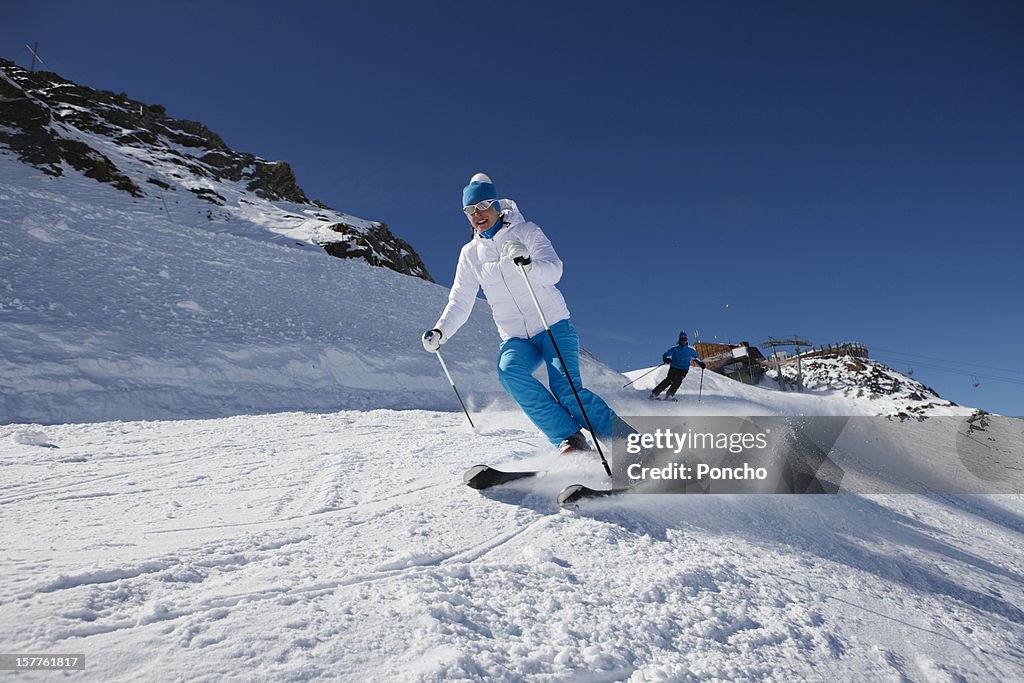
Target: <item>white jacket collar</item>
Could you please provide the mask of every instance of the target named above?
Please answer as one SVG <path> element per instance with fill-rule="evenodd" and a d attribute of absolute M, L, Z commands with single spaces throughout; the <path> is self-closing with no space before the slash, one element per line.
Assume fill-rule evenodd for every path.
<path fill-rule="evenodd" d="M 500 199 L 498 203 L 501 208 L 502 219 L 505 223 L 506 227 L 512 227 L 520 223 L 526 222 L 515 201 L 510 199 Z"/>

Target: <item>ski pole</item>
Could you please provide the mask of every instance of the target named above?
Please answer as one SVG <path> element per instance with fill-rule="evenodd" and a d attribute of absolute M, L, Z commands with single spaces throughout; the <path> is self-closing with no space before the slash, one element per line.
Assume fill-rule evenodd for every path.
<path fill-rule="evenodd" d="M 475 426 L 465 405 L 457 389 L 446 365 L 439 350 L 434 351 L 451 386 L 472 428 L 475 430 Z"/>
<path fill-rule="evenodd" d="M 699 388 L 698 403 L 702 402 L 701 401 L 704 372 L 704 368 L 702 366 L 701 371 L 701 375 Z"/>
<path fill-rule="evenodd" d="M 623 389 L 634 383 L 640 379 L 658 370 L 661 366 L 659 365 L 654 368 L 624 385 L 623 384 Z"/>
<path fill-rule="evenodd" d="M 514 262 L 518 267 L 527 285 L 528 290 L 551 341 L 562 367 L 565 371 L 566 378 L 571 388 L 587 427 L 593 436 L 595 444 L 603 466 L 608 476 L 613 476 L 596 434 L 587 415 L 566 363 L 558 347 L 557 343 L 533 289 L 525 269 L 522 257 L 517 257 Z"/>

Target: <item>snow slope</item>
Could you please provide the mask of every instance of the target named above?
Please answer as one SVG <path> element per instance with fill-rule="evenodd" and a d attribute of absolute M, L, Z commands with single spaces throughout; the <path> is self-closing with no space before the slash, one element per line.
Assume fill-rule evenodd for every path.
<path fill-rule="evenodd" d="M 710 371 L 704 372 L 703 387 L 704 395 L 713 398 L 707 405 L 695 405 L 700 393 L 700 369 L 695 368 L 689 372 L 677 395 L 679 399 L 689 399 L 688 414 L 725 415 L 903 416 L 907 415 L 941 417 L 966 416 L 974 413 L 976 409 L 958 406 L 931 393 L 924 395 L 917 389 L 924 386 L 872 360 L 858 361 L 858 367 L 869 367 L 892 381 L 894 390 L 870 390 L 862 382 L 861 371 L 847 371 L 843 359 L 817 362 L 817 367 L 828 369 L 831 383 L 822 382 L 811 385 L 804 392 L 782 391 L 774 380 L 763 380 L 760 385 L 752 386 L 734 381 Z M 644 368 L 624 373 L 631 388 L 646 395 L 667 376 L 667 365 L 656 368 Z M 637 414 L 672 413 L 675 409 L 659 402 L 651 402 Z"/>
<path fill-rule="evenodd" d="M 331 258 L 316 246 L 267 238 L 273 234 L 224 215 L 207 221 L 202 200 L 192 200 L 192 218 L 170 220 L 145 200 L 131 200 L 123 193 L 72 172 L 55 180 L 0 153 L 0 397 L 0 422 L 57 422 L 121 419 L 215 416 L 292 409 L 319 410 L 372 407 L 454 406 L 454 400 L 434 359 L 423 352 L 418 339 L 444 305 L 448 291 L 432 283 L 355 261 Z M 477 353 L 477 349 L 493 349 L 499 340 L 487 313 L 481 309 L 448 347 L 450 364 L 468 394 L 500 392 L 491 370 L 493 359 Z"/>
<path fill-rule="evenodd" d="M 0 427 L 0 462 L 6 477 L 0 500 L 6 541 L 0 560 L 0 641 L 8 652 L 83 652 L 87 662 L 84 680 L 606 681 L 797 680 L 1011 681 L 1024 677 L 1024 504 L 1019 496 L 640 496 L 594 502 L 575 512 L 558 511 L 553 494 L 569 481 L 601 482 L 600 468 L 592 461 L 555 462 L 552 474 L 482 494 L 459 484 L 463 469 L 483 459 L 525 467 L 553 459 L 521 412 L 497 410 L 478 415 L 479 433 L 468 431 L 461 413 L 373 410 L 324 414 L 290 413 L 205 420 Z"/>

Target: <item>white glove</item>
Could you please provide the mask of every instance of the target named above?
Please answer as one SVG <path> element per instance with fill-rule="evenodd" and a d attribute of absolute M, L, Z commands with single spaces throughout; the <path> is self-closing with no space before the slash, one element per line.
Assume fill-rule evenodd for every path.
<path fill-rule="evenodd" d="M 509 240 L 503 246 L 503 253 L 516 265 L 522 265 L 524 270 L 528 271 L 531 267 L 531 258 L 528 250 L 524 244 L 515 240 Z"/>
<path fill-rule="evenodd" d="M 424 333 L 422 339 L 423 348 L 428 352 L 433 353 L 437 352 L 442 343 L 443 334 L 440 330 L 435 328 Z"/>

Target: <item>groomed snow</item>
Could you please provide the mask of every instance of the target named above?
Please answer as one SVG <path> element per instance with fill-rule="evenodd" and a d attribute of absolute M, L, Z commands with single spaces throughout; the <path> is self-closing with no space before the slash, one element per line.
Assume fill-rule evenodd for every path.
<path fill-rule="evenodd" d="M 553 494 L 570 481 L 602 483 L 595 461 L 557 462 L 522 415 L 511 410 L 478 413 L 479 433 L 470 432 L 461 413 L 375 410 L 321 414 L 295 413 L 190 421 L 100 423 L 36 427 L 34 438 L 18 439 L 27 426 L 0 426 L 4 486 L 0 498 L 6 546 L 0 560 L 0 641 L 9 652 L 84 652 L 89 680 L 207 680 L 496 681 L 881 680 L 1019 680 L 1024 673 L 1023 506 L 1019 497 L 829 496 L 639 496 L 590 503 L 578 512 L 558 511 Z M 527 468 L 539 462 L 556 465 L 554 474 L 482 494 L 460 485 L 461 471 L 482 459 Z"/>

